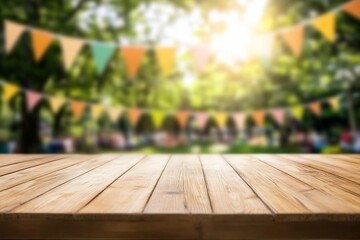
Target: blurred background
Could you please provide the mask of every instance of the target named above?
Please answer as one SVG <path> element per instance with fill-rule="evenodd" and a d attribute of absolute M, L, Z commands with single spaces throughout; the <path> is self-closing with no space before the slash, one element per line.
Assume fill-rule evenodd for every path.
<path fill-rule="evenodd" d="M 286 0 L 178 0 L 174 1 L 156 0 L 147 1 L 135 0 L 0 0 L 0 149 L 0 153 L 100 153 L 104 152 L 191 153 L 289 153 L 305 152 L 320 153 L 360 152 L 360 12 L 360 1 L 325 0 L 290 1 Z"/>

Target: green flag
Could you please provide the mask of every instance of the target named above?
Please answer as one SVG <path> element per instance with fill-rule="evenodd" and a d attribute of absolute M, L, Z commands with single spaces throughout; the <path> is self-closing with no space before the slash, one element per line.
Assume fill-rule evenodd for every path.
<path fill-rule="evenodd" d="M 104 71 L 106 67 L 106 66 L 110 59 L 115 49 L 115 46 L 116 45 L 103 43 L 102 43 L 95 42 L 91 43 L 91 48 L 93 55 L 95 59 L 97 70 L 99 74 L 102 74 Z"/>

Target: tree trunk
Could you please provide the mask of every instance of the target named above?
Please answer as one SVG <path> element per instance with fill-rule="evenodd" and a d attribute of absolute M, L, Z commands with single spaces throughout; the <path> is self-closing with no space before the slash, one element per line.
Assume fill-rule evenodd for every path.
<path fill-rule="evenodd" d="M 40 117 L 39 116 L 39 107 L 37 107 L 31 112 L 27 111 L 25 93 L 22 93 L 21 104 L 21 132 L 19 146 L 19 151 L 22 153 L 39 153 L 41 150 L 41 140 L 39 134 Z"/>

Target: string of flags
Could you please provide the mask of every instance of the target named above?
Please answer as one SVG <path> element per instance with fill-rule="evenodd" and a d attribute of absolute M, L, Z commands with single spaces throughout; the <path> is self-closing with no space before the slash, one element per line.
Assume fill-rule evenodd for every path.
<path fill-rule="evenodd" d="M 129 78 L 135 78 L 145 55 L 147 48 L 143 46 L 119 46 L 115 43 L 101 42 L 65 36 L 47 31 L 35 28 L 11 21 L 5 20 L 5 52 L 10 53 L 24 32 L 29 31 L 31 35 L 32 45 L 35 61 L 40 61 L 53 41 L 57 39 L 60 43 L 63 55 L 64 69 L 69 70 L 72 66 L 77 56 L 85 45 L 89 45 L 96 64 L 97 73 L 102 74 L 106 68 L 115 51 L 119 51 L 124 61 Z M 345 3 L 341 6 L 313 19 L 300 23 L 296 25 L 265 34 L 254 41 L 256 55 L 263 59 L 269 59 L 275 36 L 280 36 L 291 51 L 296 57 L 300 56 L 302 52 L 305 26 L 309 25 L 316 29 L 324 38 L 331 42 L 336 41 L 336 15 L 340 10 L 360 20 L 360 0 L 354 0 Z M 154 50 L 159 69 L 165 78 L 171 74 L 176 53 L 176 48 L 172 46 L 156 46 Z M 197 69 L 201 72 L 211 56 L 211 50 L 209 46 L 200 44 L 188 48 L 194 60 Z M 268 45 L 268 50 L 264 49 L 264 42 Z"/>
<path fill-rule="evenodd" d="M 108 106 L 98 103 L 92 103 L 59 97 L 55 96 L 51 96 L 31 90 L 22 88 L 16 85 L 4 81 L 0 81 L 3 91 L 2 96 L 5 102 L 8 102 L 15 97 L 16 94 L 23 92 L 25 96 L 26 104 L 28 112 L 32 112 L 39 104 L 43 100 L 47 100 L 53 113 L 57 113 L 64 107 L 68 105 L 75 119 L 80 120 L 88 107 L 91 117 L 97 121 L 105 112 L 111 121 L 111 122 L 116 123 L 126 111 L 129 120 L 134 128 L 143 114 L 148 113 L 151 115 L 152 121 L 155 128 L 160 128 L 164 122 L 164 119 L 169 115 L 174 116 L 182 129 L 185 129 L 188 124 L 190 117 L 193 116 L 196 124 L 200 129 L 204 129 L 211 118 L 214 119 L 219 128 L 225 128 L 230 118 L 234 121 L 237 129 L 241 130 L 245 128 L 246 121 L 247 117 L 251 117 L 256 125 L 260 127 L 265 126 L 266 120 L 266 116 L 269 115 L 281 126 L 285 123 L 287 111 L 292 117 L 299 121 L 303 118 L 306 107 L 317 117 L 322 113 L 321 104 L 327 102 L 335 112 L 340 109 L 340 97 L 336 96 L 312 102 L 289 107 L 276 108 L 261 110 L 257 110 L 250 112 L 216 112 L 212 113 L 208 112 L 184 111 L 168 112 L 154 109 L 126 108 L 119 106 Z"/>

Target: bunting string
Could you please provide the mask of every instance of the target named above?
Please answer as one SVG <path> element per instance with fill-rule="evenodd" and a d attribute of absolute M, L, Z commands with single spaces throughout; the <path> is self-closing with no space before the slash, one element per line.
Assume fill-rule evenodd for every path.
<path fill-rule="evenodd" d="M 92 119 L 98 120 L 105 112 L 112 123 L 116 123 L 122 116 L 126 112 L 130 122 L 134 127 L 138 124 L 139 120 L 143 114 L 148 113 L 151 115 L 152 121 L 155 128 L 160 128 L 163 124 L 166 117 L 170 115 L 175 117 L 181 129 L 185 129 L 190 118 L 192 116 L 198 128 L 204 129 L 210 118 L 214 119 L 218 127 L 222 129 L 226 127 L 229 119 L 232 118 L 237 129 L 243 130 L 246 122 L 246 117 L 250 117 L 257 126 L 264 127 L 266 122 L 265 117 L 267 114 L 271 116 L 277 124 L 282 125 L 285 123 L 286 113 L 290 113 L 293 118 L 299 121 L 303 119 L 305 109 L 309 109 L 318 118 L 322 112 L 321 103 L 328 103 L 334 111 L 340 111 L 340 95 L 332 96 L 328 98 L 320 99 L 307 103 L 286 107 L 281 107 L 259 110 L 240 112 L 208 112 L 186 111 L 165 111 L 156 109 L 126 108 L 122 106 L 109 106 L 99 103 L 94 103 L 44 94 L 33 90 L 26 89 L 6 81 L 0 80 L 0 84 L 3 91 L 2 96 L 5 102 L 8 102 L 15 97 L 16 94 L 23 92 L 25 96 L 26 104 L 28 112 L 32 112 L 42 100 L 47 100 L 53 113 L 56 113 L 68 104 L 75 120 L 81 120 L 86 109 L 89 108 Z"/>
<path fill-rule="evenodd" d="M 175 46 L 159 46 L 151 47 L 143 45 L 141 46 L 122 46 L 118 43 L 110 42 L 103 42 L 66 36 L 46 30 L 36 28 L 11 21 L 5 19 L 5 52 L 10 53 L 23 33 L 28 30 L 31 34 L 31 38 L 35 61 L 40 61 L 46 53 L 47 49 L 55 39 L 59 40 L 62 49 L 64 65 L 65 69 L 70 69 L 84 45 L 90 46 L 96 65 L 96 69 L 99 75 L 103 74 L 116 49 L 118 49 L 124 60 L 128 75 L 131 79 L 135 77 L 147 50 L 151 48 L 154 49 L 159 69 L 163 77 L 166 78 L 172 73 L 173 65 L 177 50 Z M 305 26 L 310 26 L 317 30 L 321 35 L 330 42 L 336 41 L 336 13 L 342 11 L 360 20 L 360 0 L 351 0 L 323 14 L 298 23 L 294 25 L 278 29 L 274 31 L 263 34 L 254 39 L 254 48 L 253 52 L 258 56 L 263 63 L 267 63 L 271 53 L 263 48 L 265 42 L 272 48 L 273 40 L 275 36 L 281 36 L 284 42 L 295 56 L 299 57 L 302 51 Z M 198 44 L 193 46 L 188 46 L 188 51 L 193 58 L 198 71 L 202 71 L 210 56 L 210 50 L 206 44 Z"/>

